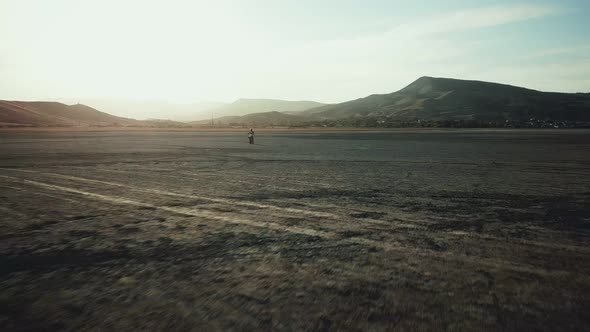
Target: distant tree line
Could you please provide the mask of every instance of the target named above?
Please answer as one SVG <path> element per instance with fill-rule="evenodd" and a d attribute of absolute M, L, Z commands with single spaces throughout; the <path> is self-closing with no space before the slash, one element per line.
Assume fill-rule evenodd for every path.
<path fill-rule="evenodd" d="M 220 128 L 235 127 L 233 128 L 266 127 L 284 127 L 301 128 L 310 127 L 341 128 L 590 128 L 590 122 L 585 121 L 553 120 L 540 120 L 531 118 L 527 120 L 478 120 L 470 119 L 448 120 L 405 119 L 378 118 L 371 117 L 357 117 L 351 118 L 332 120 L 289 122 L 284 121 L 270 122 L 262 122 L 262 121 L 238 123 L 230 123 L 214 122 L 213 127 Z"/>
<path fill-rule="evenodd" d="M 366 128 L 590 128 L 590 122 L 580 121 L 574 121 L 538 120 L 534 119 L 524 120 L 498 120 L 492 121 L 467 119 L 455 120 L 435 120 L 413 119 L 400 120 L 367 118 L 348 118 L 350 119 L 329 120 L 304 122 L 298 125 L 305 127 L 343 127 Z"/>

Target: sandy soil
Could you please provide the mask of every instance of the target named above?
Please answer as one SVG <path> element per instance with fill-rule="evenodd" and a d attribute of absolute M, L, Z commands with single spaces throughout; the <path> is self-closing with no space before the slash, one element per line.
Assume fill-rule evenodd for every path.
<path fill-rule="evenodd" d="M 248 145 L 245 133 L 178 131 L 30 131 L 0 130 L 0 326 L 9 331 L 46 330 L 390 330 L 585 330 L 590 322 L 590 131 L 399 131 L 354 133 L 336 132 L 259 132 L 255 145 Z"/>

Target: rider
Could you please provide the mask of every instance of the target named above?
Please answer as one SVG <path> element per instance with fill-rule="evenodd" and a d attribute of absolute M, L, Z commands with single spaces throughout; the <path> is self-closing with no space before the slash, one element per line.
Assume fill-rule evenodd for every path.
<path fill-rule="evenodd" d="M 254 144 L 254 132 L 252 128 L 250 128 L 250 131 L 248 133 L 249 144 Z"/>

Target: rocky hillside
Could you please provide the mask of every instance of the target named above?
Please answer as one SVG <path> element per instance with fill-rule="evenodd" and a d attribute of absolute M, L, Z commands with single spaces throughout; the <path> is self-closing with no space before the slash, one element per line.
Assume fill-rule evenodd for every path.
<path fill-rule="evenodd" d="M 590 121 L 590 93 L 564 93 L 544 92 L 502 84 L 486 82 L 443 78 L 422 77 L 403 89 L 389 94 L 378 94 L 338 104 L 328 105 L 303 112 L 304 116 L 314 120 L 330 120 L 357 117 L 390 117 L 400 119 L 419 119 L 439 121 L 446 120 L 488 120 L 492 121 L 511 120 L 520 121 L 532 118 L 548 120 Z"/>

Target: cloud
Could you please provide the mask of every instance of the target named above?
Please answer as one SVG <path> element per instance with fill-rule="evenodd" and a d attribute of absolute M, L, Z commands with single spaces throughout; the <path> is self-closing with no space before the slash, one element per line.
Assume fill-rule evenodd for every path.
<path fill-rule="evenodd" d="M 269 93 L 276 96 L 292 97 L 290 93 L 331 102 L 336 102 L 373 93 L 386 93 L 402 87 L 423 75 L 443 76 L 462 78 L 483 69 L 472 60 L 478 58 L 478 54 L 486 49 L 489 41 L 484 38 L 466 38 L 462 32 L 505 25 L 513 23 L 542 18 L 564 12 L 560 7 L 530 4 L 521 4 L 478 8 L 444 13 L 435 16 L 416 18 L 406 22 L 391 22 L 380 30 L 351 38 L 343 38 L 294 44 L 287 47 L 257 54 L 257 65 L 249 67 L 252 71 L 252 81 L 248 86 L 260 93 Z M 280 85 L 261 84 L 258 82 L 281 82 Z M 316 97 L 316 93 L 322 97 Z"/>
<path fill-rule="evenodd" d="M 519 57 L 519 59 L 528 60 L 542 58 L 559 55 L 580 55 L 578 54 L 586 55 L 590 54 L 590 45 L 576 45 L 578 46 L 556 48 L 546 49 L 523 55 Z"/>
<path fill-rule="evenodd" d="M 544 5 L 512 5 L 488 7 L 451 12 L 436 16 L 418 19 L 392 26 L 381 31 L 355 38 L 347 39 L 339 39 L 309 43 L 302 45 L 295 45 L 287 49 L 286 53 L 306 55 L 311 54 L 316 58 L 324 58 L 332 61 L 341 57 L 352 58 L 385 51 L 402 51 L 409 50 L 413 47 L 421 45 L 430 46 L 440 46 L 453 38 L 450 34 L 464 31 L 504 25 L 517 22 L 540 18 L 564 12 L 560 7 Z M 438 47 L 436 56 L 441 57 Z M 456 55 L 456 51 L 452 51 L 449 46 L 452 55 Z M 467 44 L 473 45 L 478 43 L 472 42 Z"/>
<path fill-rule="evenodd" d="M 356 69 L 360 72 L 366 71 L 368 67 L 379 64 L 390 64 L 396 62 L 401 65 L 416 64 L 453 58 L 472 52 L 482 46 L 486 42 L 479 40 L 462 40 L 457 44 L 457 32 L 501 25 L 553 15 L 563 11 L 558 7 L 542 5 L 514 5 L 510 6 L 498 6 L 451 12 L 436 16 L 417 19 L 390 27 L 378 32 L 351 39 L 337 39 L 325 41 L 317 41 L 288 47 L 268 57 L 267 65 L 275 62 L 282 70 L 288 63 L 292 68 L 300 65 L 301 69 L 313 67 L 323 71 L 344 72 L 350 75 Z"/>
<path fill-rule="evenodd" d="M 14 11 L 12 23 L 5 22 L 15 33 L 5 30 L 4 36 L 12 38 L 0 46 L 0 62 L 9 63 L 11 68 L 1 68 L 5 77 L 16 76 L 26 80 L 33 76 L 39 82 L 42 78 L 53 83 L 45 87 L 48 94 L 87 95 L 122 95 L 134 97 L 161 95 L 169 99 L 196 100 L 200 98 L 225 100 L 243 96 L 300 99 L 314 98 L 333 102 L 377 92 L 390 92 L 422 75 L 462 77 L 485 69 L 478 63 L 483 52 L 489 52 L 490 39 L 465 33 L 473 31 L 556 15 L 564 11 L 560 7 L 535 4 L 523 4 L 486 7 L 448 12 L 432 16 L 406 16 L 394 15 L 376 24 L 374 19 L 367 17 L 345 22 L 328 17 L 323 20 L 316 38 L 310 38 L 305 30 L 297 38 L 297 30 L 278 21 L 263 27 L 252 23 L 248 12 L 228 5 L 211 9 L 208 3 L 182 2 L 183 6 L 170 6 L 164 2 L 150 2 L 136 16 L 136 2 L 119 5 L 112 0 L 108 6 L 95 1 L 92 6 L 73 5 L 79 2 L 63 3 L 61 8 L 70 11 L 66 19 L 50 23 L 51 14 L 45 11 L 57 10 L 53 4 L 33 11 L 21 7 L 20 16 L 25 15 L 38 25 L 23 26 L 18 23 L 19 13 Z M 318 39 L 340 34 L 343 38 Z M 328 27 L 339 33 L 324 33 Z"/>
<path fill-rule="evenodd" d="M 541 18 L 562 13 L 564 9 L 554 6 L 526 4 L 512 5 L 485 7 L 467 10 L 457 11 L 439 16 L 411 22 L 392 29 L 388 34 L 402 34 L 408 36 L 423 36 L 462 31 L 474 29 L 498 26 L 528 20 Z"/>

